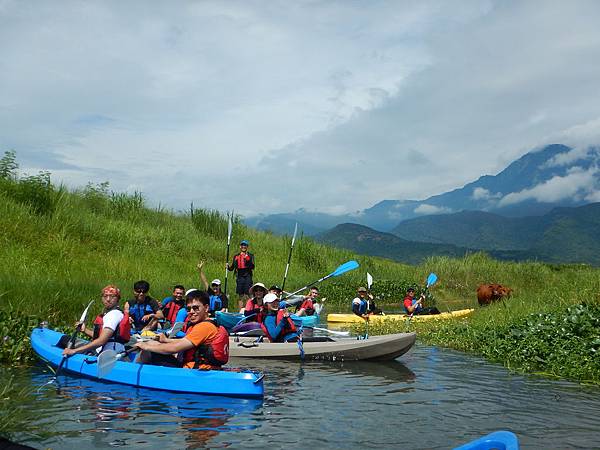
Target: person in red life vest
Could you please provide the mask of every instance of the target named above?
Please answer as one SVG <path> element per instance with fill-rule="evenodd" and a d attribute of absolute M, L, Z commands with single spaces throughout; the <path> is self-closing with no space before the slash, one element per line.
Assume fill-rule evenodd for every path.
<path fill-rule="evenodd" d="M 425 295 L 423 292 L 417 301 L 415 298 L 415 291 L 413 288 L 409 288 L 405 297 L 403 301 L 403 305 L 405 310 L 407 314 L 414 315 L 427 315 L 440 314 L 440 311 L 435 307 L 424 307 L 423 303 L 425 299 Z"/>
<path fill-rule="evenodd" d="M 103 313 L 97 316 L 94 321 L 94 325 L 92 331 L 86 328 L 85 323 L 81 323 L 81 330 L 84 334 L 93 339 L 89 343 L 76 348 L 65 348 L 63 351 L 63 356 L 69 356 L 78 353 L 83 353 L 101 348 L 101 350 L 111 349 L 119 352 L 124 350 L 124 344 L 130 340 L 130 324 L 128 315 L 123 313 L 118 306 L 121 296 L 120 290 L 115 285 L 109 285 L 102 289 L 102 302 L 104 306 Z M 76 326 L 80 325 L 78 322 Z"/>
<path fill-rule="evenodd" d="M 274 294 L 270 293 L 264 296 L 264 302 L 266 309 L 266 314 L 261 324 L 261 328 L 267 337 L 271 342 L 296 342 L 299 338 L 299 333 L 287 310 L 283 308 L 279 309 L 279 298 Z"/>
<path fill-rule="evenodd" d="M 203 269 L 204 261 L 200 261 L 197 266 L 199 271 L 201 280 L 210 298 L 210 308 L 209 315 L 214 318 L 216 311 L 228 312 L 228 297 L 221 290 L 221 282 L 219 279 L 215 279 L 209 284 Z"/>
<path fill-rule="evenodd" d="M 217 369 L 228 362 L 229 354 L 229 336 L 224 327 L 218 326 L 208 318 L 210 298 L 206 292 L 198 290 L 193 290 L 186 295 L 186 309 L 188 313 L 188 319 L 185 337 L 179 339 L 167 338 L 163 334 L 159 334 L 159 341 L 138 342 L 135 346 L 142 350 L 138 358 L 138 362 L 175 367 L 181 367 L 193 369 Z M 177 353 L 178 357 L 173 355 Z"/>
<path fill-rule="evenodd" d="M 263 299 L 267 293 L 266 286 L 262 283 L 258 282 L 253 285 L 250 289 L 250 293 L 252 296 L 252 298 L 248 299 L 244 308 L 241 312 L 247 317 L 246 322 L 261 322 L 264 315 L 263 307 L 264 309 Z"/>
<path fill-rule="evenodd" d="M 168 326 L 172 326 L 176 321 L 177 316 L 180 310 L 185 307 L 185 287 L 182 285 L 175 285 L 173 289 L 172 296 L 167 297 L 162 301 L 161 306 L 161 310 L 164 317 L 167 323 L 164 325 Z"/>
<path fill-rule="evenodd" d="M 319 294 L 319 290 L 316 286 L 312 286 L 307 296 L 305 296 L 303 301 L 300 305 L 296 307 L 296 315 L 301 316 L 311 316 L 315 314 L 316 310 L 315 303 Z"/>
<path fill-rule="evenodd" d="M 232 271 L 236 274 L 236 292 L 238 295 L 238 307 L 242 308 L 248 297 L 249 290 L 253 284 L 252 278 L 252 274 L 255 267 L 255 262 L 254 255 L 248 252 L 249 241 L 243 239 L 240 243 L 240 252 L 234 256 L 231 264 L 227 261 L 226 266 L 227 270 Z"/>

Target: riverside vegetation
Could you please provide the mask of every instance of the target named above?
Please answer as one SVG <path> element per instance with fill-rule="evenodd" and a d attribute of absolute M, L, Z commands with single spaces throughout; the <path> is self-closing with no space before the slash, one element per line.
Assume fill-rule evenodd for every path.
<path fill-rule="evenodd" d="M 161 207 L 148 207 L 141 193 L 125 194 L 110 191 L 107 182 L 71 191 L 65 187 L 52 185 L 49 172 L 19 177 L 15 152 L 6 152 L 0 160 L 0 283 L 0 362 L 14 364 L 30 362 L 33 357 L 28 338 L 31 328 L 44 319 L 54 327 L 71 327 L 91 297 L 97 298 L 102 286 L 111 283 L 121 287 L 126 300 L 134 280 L 145 279 L 151 283 L 151 295 L 159 299 L 169 294 L 174 284 L 200 285 L 195 265 L 200 258 L 207 261 L 205 270 L 209 278 L 224 277 L 226 217 L 217 211 L 192 208 L 184 212 L 168 211 Z M 292 290 L 331 272 L 340 264 L 350 259 L 358 260 L 362 268 L 326 282 L 319 286 L 329 311 L 348 311 L 357 286 L 364 285 L 366 270 L 375 277 L 373 291 L 385 309 L 399 311 L 406 287 L 421 287 L 428 273 L 435 272 L 440 278 L 429 299 L 443 311 L 472 307 L 478 310 L 466 319 L 432 323 L 422 323 L 399 321 L 370 326 L 369 334 L 396 332 L 416 328 L 422 341 L 477 353 L 516 370 L 542 373 L 600 384 L 600 271 L 589 266 L 499 262 L 482 253 L 474 253 L 462 258 L 433 257 L 414 267 L 379 258 L 357 255 L 300 237 L 296 242 L 287 286 Z M 233 244 L 247 238 L 258 261 L 254 279 L 268 284 L 281 283 L 291 239 L 248 228 L 236 217 L 234 221 Z M 516 291 L 511 299 L 487 308 L 478 308 L 475 295 L 477 284 L 500 281 Z M 90 316 L 100 311 L 101 303 L 98 297 Z M 234 290 L 234 280 L 230 277 L 229 294 Z"/>

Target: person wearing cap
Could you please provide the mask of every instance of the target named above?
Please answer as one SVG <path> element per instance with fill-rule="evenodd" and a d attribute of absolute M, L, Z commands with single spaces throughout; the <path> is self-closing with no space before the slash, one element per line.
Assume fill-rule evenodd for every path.
<path fill-rule="evenodd" d="M 171 296 L 164 298 L 161 304 L 161 310 L 163 314 L 167 323 L 166 326 L 171 326 L 177 321 L 177 317 L 181 309 L 185 309 L 185 287 L 179 284 L 174 286 Z"/>
<path fill-rule="evenodd" d="M 124 311 L 129 313 L 130 320 L 132 325 L 132 333 L 136 333 L 144 331 L 152 331 L 157 328 L 159 320 L 165 319 L 160 307 L 159 302 L 147 294 L 150 288 L 150 284 L 146 280 L 141 280 L 134 283 L 133 289 L 134 293 L 134 298 L 126 302 L 124 306 Z"/>
<path fill-rule="evenodd" d="M 440 314 L 440 311 L 435 307 L 424 307 L 425 293 L 421 293 L 419 300 L 415 299 L 415 289 L 411 287 L 412 288 L 408 288 L 407 293 L 403 301 L 403 306 L 407 314 L 411 315 L 425 315 Z"/>
<path fill-rule="evenodd" d="M 369 293 L 365 287 L 359 287 L 357 290 L 357 297 L 354 298 L 352 302 L 352 309 L 353 313 L 367 320 L 369 316 L 375 313 L 373 304 L 372 306 L 370 302 L 374 299 L 373 295 Z"/>
<path fill-rule="evenodd" d="M 92 352 L 101 347 L 102 351 L 109 349 L 118 352 L 124 351 L 124 344 L 130 340 L 130 329 L 129 316 L 118 307 L 121 296 L 120 290 L 115 285 L 108 285 L 102 289 L 101 297 L 104 308 L 103 312 L 95 318 L 94 325 L 92 330 L 87 329 L 84 323 L 77 323 L 76 326 L 81 326 L 80 331 L 92 339 L 89 343 L 76 348 L 65 348 L 63 351 L 63 356 L 69 356 L 78 353 Z"/>
<path fill-rule="evenodd" d="M 296 342 L 299 338 L 299 333 L 287 310 L 279 307 L 280 302 L 278 296 L 273 293 L 268 293 L 263 300 L 266 310 L 266 314 L 261 324 L 261 328 L 267 337 L 271 342 Z"/>
<path fill-rule="evenodd" d="M 257 282 L 250 289 L 251 298 L 247 300 L 245 307 L 241 312 L 248 318 L 245 322 L 261 322 L 263 317 L 263 299 L 267 293 L 266 287 L 263 283 Z"/>
<path fill-rule="evenodd" d="M 209 313 L 210 317 L 214 317 L 216 312 L 217 311 L 228 312 L 228 296 L 221 291 L 221 282 L 218 278 L 211 281 L 210 286 L 203 270 L 204 261 L 199 261 L 197 267 L 199 271 L 201 280 L 204 285 L 207 292 L 210 297 L 210 308 Z"/>
<path fill-rule="evenodd" d="M 228 261 L 226 265 L 227 270 L 232 271 L 236 274 L 236 292 L 238 296 L 238 307 L 242 308 L 244 302 L 248 297 L 249 290 L 253 284 L 252 276 L 255 265 L 254 255 L 248 251 L 249 243 L 246 239 L 240 242 L 240 252 L 234 255 L 231 265 Z"/>
<path fill-rule="evenodd" d="M 318 287 L 314 286 L 310 288 L 309 294 L 304 297 L 302 302 L 296 309 L 296 315 L 301 316 L 310 316 L 314 315 L 316 310 L 314 302 L 316 302 L 319 292 Z"/>

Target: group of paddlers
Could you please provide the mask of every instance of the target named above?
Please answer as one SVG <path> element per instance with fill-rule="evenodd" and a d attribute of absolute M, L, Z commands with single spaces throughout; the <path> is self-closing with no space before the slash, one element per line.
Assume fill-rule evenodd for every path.
<path fill-rule="evenodd" d="M 75 325 L 92 340 L 88 343 L 77 347 L 63 349 L 63 355 L 111 350 L 118 352 L 124 351 L 127 344 L 139 348 L 138 362 L 167 366 L 206 369 L 217 368 L 228 362 L 229 335 L 226 329 L 213 320 L 217 311 L 228 312 L 230 299 L 221 290 L 221 280 L 215 279 L 209 284 L 203 269 L 204 262 L 200 261 L 197 266 L 204 289 L 187 289 L 182 285 L 175 285 L 171 294 L 160 303 L 149 295 L 150 284 L 143 279 L 133 284 L 133 297 L 120 306 L 121 292 L 117 286 L 109 285 L 102 289 L 103 312 L 95 318 L 92 329 L 87 329 L 83 322 Z M 227 266 L 227 270 L 234 270 L 237 276 L 237 291 L 240 302 L 248 298 L 241 311 L 247 321 L 258 322 L 267 338 L 272 342 L 291 342 L 299 339 L 299 332 L 284 306 L 280 304 L 282 289 L 275 285 L 269 289 L 262 283 L 252 283 L 252 271 L 254 267 L 254 256 L 248 253 L 248 241 L 241 241 L 240 251 Z M 318 296 L 318 288 L 312 287 L 307 295 L 302 298 L 296 309 L 297 315 L 314 315 L 317 307 L 315 303 Z M 175 334 L 167 332 L 176 323 L 183 323 L 182 330 Z M 131 339 L 141 335 L 152 335 L 153 339 Z"/>

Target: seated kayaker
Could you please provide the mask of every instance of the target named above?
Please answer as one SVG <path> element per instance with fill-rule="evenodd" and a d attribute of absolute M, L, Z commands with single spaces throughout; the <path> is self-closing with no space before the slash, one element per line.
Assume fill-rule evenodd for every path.
<path fill-rule="evenodd" d="M 370 315 L 381 314 L 381 310 L 377 308 L 375 304 L 373 294 L 368 293 L 367 289 L 363 287 L 359 287 L 357 291 L 357 297 L 354 298 L 352 302 L 352 311 L 357 315 L 367 320 Z"/>
<path fill-rule="evenodd" d="M 250 294 L 253 296 L 246 303 L 245 308 L 241 311 L 244 315 L 244 316 L 248 317 L 247 322 L 261 322 L 264 314 L 263 311 L 263 299 L 267 293 L 266 286 L 262 283 L 259 282 L 254 284 L 250 289 Z"/>
<path fill-rule="evenodd" d="M 185 287 L 182 285 L 175 285 L 171 296 L 167 297 L 162 301 L 161 306 L 161 310 L 164 317 L 167 323 L 166 326 L 172 326 L 176 321 L 177 316 L 179 312 L 182 308 L 185 309 Z"/>
<path fill-rule="evenodd" d="M 209 313 L 210 317 L 214 317 L 216 312 L 219 311 L 228 312 L 228 308 L 229 298 L 221 291 L 221 282 L 218 278 L 213 280 L 209 286 L 206 276 L 203 271 L 204 261 L 200 261 L 197 266 L 199 271 L 201 280 L 204 285 L 206 290 L 210 297 L 210 309 Z"/>
<path fill-rule="evenodd" d="M 269 293 L 264 298 L 264 302 L 266 309 L 266 314 L 261 325 L 262 330 L 271 342 L 294 342 L 298 340 L 299 336 L 298 331 L 287 310 L 279 308 L 279 299 L 276 294 Z"/>
<path fill-rule="evenodd" d="M 138 358 L 138 362 L 166 366 L 199 369 L 216 369 L 227 363 L 229 355 L 229 336 L 224 327 L 218 326 L 208 318 L 210 299 L 205 291 L 193 290 L 186 295 L 186 309 L 188 313 L 188 317 L 185 337 L 178 339 L 168 338 L 163 334 L 159 334 L 159 341 L 138 342 L 136 346 L 142 350 Z M 173 355 L 177 353 L 178 357 Z"/>
<path fill-rule="evenodd" d="M 159 303 L 147 294 L 150 288 L 150 284 L 144 280 L 140 280 L 135 283 L 133 288 L 134 292 L 134 298 L 125 303 L 124 308 L 129 314 L 133 333 L 140 333 L 146 330 L 156 330 L 158 325 L 159 320 L 164 319 Z"/>
<path fill-rule="evenodd" d="M 422 293 L 419 299 L 415 299 L 415 291 L 413 288 L 409 288 L 405 297 L 403 301 L 403 306 L 407 314 L 412 315 L 425 315 L 440 314 L 440 311 L 435 307 L 429 307 L 427 308 L 422 305 L 425 299 L 425 295 L 426 294 Z"/>
<path fill-rule="evenodd" d="M 316 311 L 314 301 L 315 303 L 320 292 L 316 286 L 312 286 L 307 296 L 305 296 L 301 304 L 296 307 L 296 315 L 301 316 L 310 316 L 314 315 Z"/>
<path fill-rule="evenodd" d="M 122 311 L 118 306 L 121 295 L 120 291 L 115 285 L 109 285 L 102 289 L 102 302 L 104 306 L 103 312 L 96 317 L 94 321 L 94 325 L 91 331 L 86 328 L 84 323 L 81 322 L 81 331 L 93 340 L 89 343 L 73 349 L 65 348 L 63 351 L 63 356 L 68 356 L 78 353 L 94 352 L 100 347 L 102 351 L 109 349 L 119 352 L 124 350 L 124 344 L 128 342 L 130 338 L 130 325 L 129 316 Z M 76 326 L 80 325 L 78 322 Z"/>

